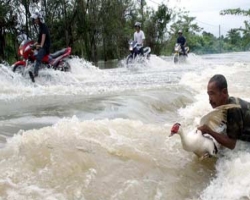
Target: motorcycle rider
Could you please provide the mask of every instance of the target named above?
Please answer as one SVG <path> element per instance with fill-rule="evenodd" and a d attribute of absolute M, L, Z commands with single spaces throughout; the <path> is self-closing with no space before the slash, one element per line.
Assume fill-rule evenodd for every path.
<path fill-rule="evenodd" d="M 50 43 L 51 45 L 50 38 L 50 34 L 48 28 L 44 22 L 42 16 L 37 12 L 31 16 L 32 23 L 39 26 L 38 40 L 35 44 L 38 51 L 37 55 L 36 56 L 36 60 L 34 68 L 34 76 L 32 73 L 31 70 L 29 73 L 31 77 L 33 82 L 34 82 L 34 77 L 37 77 L 38 75 L 39 68 L 41 64 L 42 60 L 45 55 L 49 54 L 50 48 Z M 32 75 L 33 75 L 33 77 L 32 79 Z"/>
<path fill-rule="evenodd" d="M 177 43 L 181 45 L 181 50 L 182 48 L 183 55 L 187 55 L 185 51 L 186 41 L 185 37 L 182 35 L 182 30 L 179 30 L 178 33 Z"/>
<path fill-rule="evenodd" d="M 137 43 L 138 49 L 136 53 L 136 55 L 139 54 L 143 55 L 143 46 L 145 38 L 145 34 L 144 33 L 141 29 L 141 24 L 140 22 L 136 22 L 134 26 L 136 30 L 134 34 L 134 41 L 138 42 Z"/>
<path fill-rule="evenodd" d="M 25 28 L 23 27 L 21 27 L 19 34 L 17 37 L 18 44 L 19 43 L 20 43 L 25 40 L 30 40 L 30 39 L 26 33 L 25 32 Z"/>

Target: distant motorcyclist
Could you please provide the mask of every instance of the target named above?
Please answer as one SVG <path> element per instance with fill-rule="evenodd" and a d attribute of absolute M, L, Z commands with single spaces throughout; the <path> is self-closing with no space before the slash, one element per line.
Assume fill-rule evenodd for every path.
<path fill-rule="evenodd" d="M 50 48 L 50 43 L 51 45 L 50 38 L 50 34 L 48 29 L 45 23 L 43 23 L 43 21 L 42 17 L 39 13 L 35 12 L 31 17 L 32 23 L 39 26 L 38 40 L 35 44 L 38 51 L 37 55 L 36 56 L 36 62 L 34 68 L 34 77 L 38 76 L 39 67 L 41 64 L 43 57 L 47 54 L 49 54 Z M 32 75 L 31 73 L 30 75 Z"/>
<path fill-rule="evenodd" d="M 181 45 L 181 50 L 182 48 L 183 55 L 187 55 L 185 51 L 186 41 L 185 37 L 182 35 L 182 30 L 179 30 L 178 33 L 177 43 Z"/>
<path fill-rule="evenodd" d="M 137 42 L 138 50 L 136 53 L 136 54 L 140 54 L 143 55 L 143 46 L 145 38 L 145 34 L 144 33 L 141 29 L 141 24 L 140 22 L 136 22 L 134 26 L 136 30 L 134 34 L 134 41 L 136 41 Z"/>
<path fill-rule="evenodd" d="M 17 37 L 18 43 L 20 43 L 25 40 L 30 40 L 30 39 L 26 33 L 25 34 L 25 29 L 23 28 L 21 28 L 20 32 L 19 30 L 19 35 Z"/>

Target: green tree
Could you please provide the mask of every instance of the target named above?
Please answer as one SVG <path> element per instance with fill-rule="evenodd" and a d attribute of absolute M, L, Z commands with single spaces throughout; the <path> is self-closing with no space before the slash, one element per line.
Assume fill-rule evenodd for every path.
<path fill-rule="evenodd" d="M 147 16 L 147 20 L 148 19 L 145 23 L 145 29 L 144 29 L 146 36 L 146 44 L 147 44 L 151 47 L 154 54 L 159 55 L 161 54 L 164 48 L 164 45 L 162 45 L 166 39 L 167 30 L 168 30 L 167 26 L 171 19 L 172 14 L 172 10 L 167 7 L 166 5 L 162 4 L 163 5 L 159 5 L 157 10 L 155 12 L 154 10 L 148 11 Z"/>
<path fill-rule="evenodd" d="M 167 46 L 166 52 L 169 56 L 173 51 L 173 49 L 176 42 L 178 36 L 177 32 L 179 31 L 177 30 L 182 30 L 183 34 L 187 41 L 187 45 L 194 53 L 195 49 L 196 49 L 200 47 L 199 41 L 200 43 L 200 36 L 197 34 L 201 32 L 202 28 L 197 25 L 198 24 L 194 22 L 195 18 L 196 17 L 190 17 L 188 16 L 188 12 L 181 12 L 176 14 L 177 21 L 172 24 L 170 28 L 169 36 L 169 40 L 167 41 L 166 48 Z"/>
<path fill-rule="evenodd" d="M 240 27 L 236 29 L 233 29 L 229 31 L 227 36 L 228 38 L 227 42 L 229 42 L 229 49 L 227 50 L 249 50 L 250 46 L 250 22 L 248 21 L 244 21 L 244 23 L 245 27 Z M 219 13 L 222 15 L 239 15 L 243 16 L 250 17 L 250 8 L 249 10 L 245 10 L 238 8 L 234 9 L 229 9 L 223 10 Z M 242 34 L 242 38 L 241 36 Z"/>

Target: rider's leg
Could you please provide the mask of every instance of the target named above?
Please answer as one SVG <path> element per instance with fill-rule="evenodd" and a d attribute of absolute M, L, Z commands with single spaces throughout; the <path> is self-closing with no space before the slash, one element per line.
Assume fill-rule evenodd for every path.
<path fill-rule="evenodd" d="M 140 52 L 138 48 L 135 48 L 135 52 L 134 50 L 135 56 L 136 56 L 140 54 Z"/>
<path fill-rule="evenodd" d="M 38 76 L 39 67 L 40 67 L 43 57 L 46 55 L 46 50 L 44 48 L 40 48 L 38 51 L 37 55 L 36 56 L 36 60 L 34 70 L 34 76 Z"/>
<path fill-rule="evenodd" d="M 144 55 L 143 48 L 142 46 L 139 51 L 141 55 Z"/>
<path fill-rule="evenodd" d="M 186 55 L 185 49 L 184 45 L 181 45 L 181 50 L 182 48 L 183 55 Z"/>

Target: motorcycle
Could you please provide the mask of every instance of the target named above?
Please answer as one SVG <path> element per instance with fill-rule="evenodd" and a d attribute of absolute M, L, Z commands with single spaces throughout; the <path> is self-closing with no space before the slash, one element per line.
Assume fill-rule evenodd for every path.
<path fill-rule="evenodd" d="M 26 75 L 28 71 L 34 71 L 30 69 L 32 68 L 36 60 L 36 55 L 38 52 L 35 46 L 35 42 L 32 40 L 23 40 L 20 45 L 18 51 L 18 55 L 24 59 L 20 60 L 19 60 L 15 62 L 12 66 L 13 73 L 14 72 L 20 73 L 24 76 Z M 71 70 L 71 66 L 69 64 L 67 60 L 70 56 L 71 52 L 71 47 L 67 47 L 67 48 L 62 49 L 53 53 L 45 55 L 39 68 L 40 69 L 51 68 L 55 70 L 58 70 L 67 72 Z"/>
<path fill-rule="evenodd" d="M 183 50 L 182 52 L 181 45 L 178 43 L 176 43 L 174 49 L 174 63 L 179 63 L 177 62 L 185 61 L 189 52 L 189 47 L 185 47 L 185 51 L 186 55 L 184 55 Z"/>
<path fill-rule="evenodd" d="M 129 49 L 130 53 L 127 57 L 126 60 L 126 64 L 128 65 L 132 63 L 134 62 L 132 61 L 136 61 L 134 60 L 141 62 L 139 61 L 143 61 L 146 59 L 144 58 L 149 59 L 151 51 L 151 48 L 149 47 L 143 47 L 142 52 L 140 52 L 141 46 L 135 41 L 130 40 L 128 44 L 129 44 Z"/>

